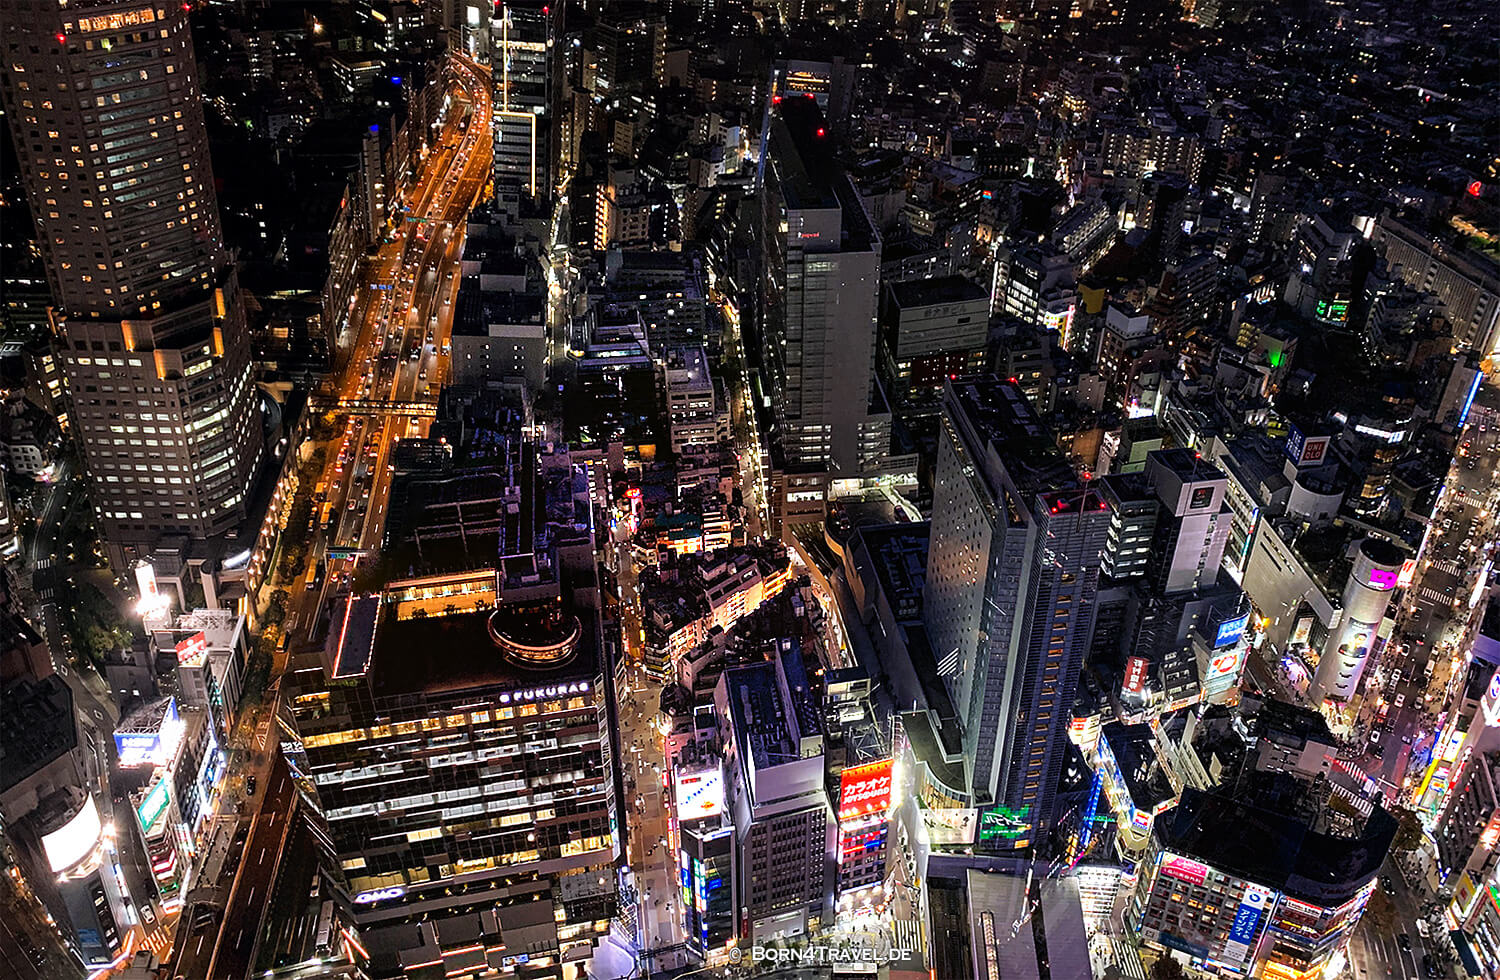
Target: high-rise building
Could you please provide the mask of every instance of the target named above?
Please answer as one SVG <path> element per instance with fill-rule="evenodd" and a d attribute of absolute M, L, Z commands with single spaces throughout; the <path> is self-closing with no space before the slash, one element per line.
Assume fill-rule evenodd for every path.
<path fill-rule="evenodd" d="M 882 375 L 895 402 L 901 403 L 940 393 L 943 382 L 951 376 L 974 374 L 983 368 L 989 322 L 989 296 L 982 286 L 959 275 L 888 283 L 885 287 L 880 329 Z"/>
<path fill-rule="evenodd" d="M 510 0 L 497 6 L 492 17 L 494 168 L 496 183 L 516 185 L 533 198 L 547 198 L 554 184 L 557 153 L 554 143 L 557 136 L 554 120 L 560 109 L 560 53 L 554 48 L 561 33 L 564 4 L 540 0 Z"/>
<path fill-rule="evenodd" d="M 136 838 L 122 822 L 119 835 L 105 832 L 111 811 L 108 797 L 102 795 L 96 758 L 80 729 L 71 688 L 52 669 L 42 647 L 42 658 L 33 664 L 48 672 L 40 678 L 29 670 L 0 691 L 0 814 L 26 884 L 50 911 L 66 941 L 89 966 L 108 963 L 121 952 L 129 926 L 126 889 L 117 872 L 121 860 L 116 851 L 134 845 Z M 23 646 L 40 647 L 40 641 L 32 634 Z M 18 620 L 6 626 L 26 628 Z"/>
<path fill-rule="evenodd" d="M 837 166 L 822 115 L 812 97 L 778 97 L 772 109 L 768 151 L 764 163 L 761 296 L 758 321 L 763 397 L 774 414 L 773 451 L 777 472 L 786 474 L 777 490 L 777 515 L 788 523 L 801 519 L 804 509 L 821 517 L 825 483 L 873 473 L 889 460 L 890 415 L 872 381 L 881 244 L 850 178 Z"/>
<path fill-rule="evenodd" d="M 1125 909 L 1125 925 L 1142 943 L 1200 969 L 1211 960 L 1220 976 L 1311 977 L 1321 975 L 1351 936 L 1378 881 L 1380 867 L 1396 833 L 1397 821 L 1378 805 L 1354 827 L 1332 827 L 1327 810 L 1312 817 L 1271 808 L 1271 801 L 1243 790 L 1206 792 L 1190 787 L 1184 790 L 1178 807 L 1154 821 L 1150 843 Z"/>
<path fill-rule="evenodd" d="M 518 459 L 496 527 L 469 533 L 497 543 L 495 567 L 408 580 L 377 596 L 354 596 L 336 611 L 320 664 L 292 673 L 290 764 L 308 804 L 309 819 L 335 899 L 351 913 L 359 970 L 371 978 L 476 975 L 524 965 L 521 975 L 556 980 L 578 977 L 616 912 L 615 865 L 620 856 L 619 778 L 612 760 L 611 674 L 599 624 L 587 474 L 562 453 L 540 458 L 528 445 Z"/>
<path fill-rule="evenodd" d="M 235 530 L 243 521 L 263 451 L 242 297 L 221 236 L 186 7 L 123 0 L 68 7 L 4 0 L 0 8 L 5 63 L 4 99 L 54 301 L 52 324 L 101 527 L 116 567 L 145 552 L 166 532 L 207 538 Z"/>
<path fill-rule="evenodd" d="M 975 804 L 995 804 L 1026 813 L 1034 834 L 1013 839 L 1017 846 L 1036 839 L 1052 825 L 1053 801 L 1067 751 L 1067 729 L 1079 672 L 1093 632 L 1098 577 L 1110 516 L 1103 496 L 1080 485 L 1046 428 L 1015 385 L 991 377 L 948 382 L 941 422 L 924 605 L 930 642 L 962 726 L 964 758 L 970 760 L 969 789 Z"/>
<path fill-rule="evenodd" d="M 798 645 L 784 638 L 771 661 L 724 671 L 714 693 L 715 706 L 724 728 L 728 815 L 733 824 L 742 940 L 758 943 L 810 934 L 831 921 L 830 859 L 835 829 L 824 783 L 824 740 L 818 710 Z"/>

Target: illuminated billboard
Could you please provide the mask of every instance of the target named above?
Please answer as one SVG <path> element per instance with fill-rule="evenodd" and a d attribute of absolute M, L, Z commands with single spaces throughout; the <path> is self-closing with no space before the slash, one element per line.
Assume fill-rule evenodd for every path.
<path fill-rule="evenodd" d="M 1206 685 L 1222 677 L 1236 677 L 1241 664 L 1243 647 L 1234 647 L 1220 652 L 1215 652 L 1209 659 L 1209 665 L 1208 676 L 1203 680 Z"/>
<path fill-rule="evenodd" d="M 152 827 L 167 807 L 170 801 L 167 777 L 157 780 L 142 800 L 136 811 L 142 829 L 149 832 Z"/>
<path fill-rule="evenodd" d="M 124 722 L 114 735 L 119 764 L 123 768 L 161 765 L 174 755 L 184 735 L 184 726 L 179 716 L 174 698 L 169 698 L 158 708 L 161 712 L 159 719 L 152 713 L 132 715 L 132 721 Z M 154 713 L 157 708 L 147 709 Z"/>
<path fill-rule="evenodd" d="M 1224 944 L 1222 955 L 1224 959 L 1233 964 L 1244 964 L 1256 943 L 1256 937 L 1263 918 L 1272 898 L 1268 892 L 1258 886 L 1246 884 L 1228 936 Z"/>
<path fill-rule="evenodd" d="M 1236 643 L 1244 636 L 1251 615 L 1247 612 L 1241 615 L 1221 623 L 1218 628 L 1214 643 L 1215 649 Z"/>
<path fill-rule="evenodd" d="M 973 808 L 947 808 L 925 808 L 921 811 L 923 825 L 930 843 L 934 845 L 973 845 L 977 825 L 977 810 Z"/>
<path fill-rule="evenodd" d="M 891 801 L 892 777 L 892 760 L 887 759 L 843 770 L 840 783 L 839 819 L 845 819 L 866 814 L 883 813 L 889 809 Z"/>
<path fill-rule="evenodd" d="M 1399 583 L 1400 572 L 1376 567 L 1369 570 L 1368 577 L 1368 584 L 1371 588 L 1379 590 L 1389 590 L 1397 587 Z"/>
<path fill-rule="evenodd" d="M 1126 694 L 1138 694 L 1144 690 L 1150 661 L 1140 657 L 1132 657 L 1127 660 L 1125 676 L 1122 686 L 1122 692 Z"/>
<path fill-rule="evenodd" d="M 701 819 L 723 813 L 725 801 L 724 787 L 721 769 L 715 768 L 694 773 L 677 772 L 675 779 L 675 801 L 677 820 L 682 821 Z"/>
<path fill-rule="evenodd" d="M 1171 877 L 1197 885 L 1204 884 L 1209 870 L 1207 866 L 1199 862 L 1186 858 L 1168 854 L 1164 854 L 1161 866 L 1161 873 Z"/>
<path fill-rule="evenodd" d="M 42 838 L 42 846 L 52 872 L 61 873 L 73 868 L 92 853 L 101 838 L 102 826 L 98 810 L 92 795 L 86 797 L 80 810 L 63 826 Z"/>
<path fill-rule="evenodd" d="M 1413 582 L 1417 568 L 1418 563 L 1416 558 L 1405 560 L 1397 577 L 1396 585 L 1401 588 L 1409 587 Z"/>
<path fill-rule="evenodd" d="M 179 665 L 192 668 L 201 666 L 207 655 L 209 647 L 206 635 L 202 630 L 176 643 L 175 648 Z"/>

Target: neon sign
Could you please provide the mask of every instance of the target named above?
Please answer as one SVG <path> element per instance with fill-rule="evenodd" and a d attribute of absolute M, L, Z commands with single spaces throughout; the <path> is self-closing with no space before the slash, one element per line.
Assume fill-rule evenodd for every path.
<path fill-rule="evenodd" d="M 1250 614 L 1247 612 L 1233 619 L 1225 621 L 1219 625 L 1214 644 L 1215 648 L 1223 647 L 1236 643 L 1244 636 L 1249 620 Z"/>
<path fill-rule="evenodd" d="M 353 900 L 356 904 L 367 904 L 404 896 L 406 889 L 402 886 L 392 886 L 384 888 L 358 893 Z"/>
<path fill-rule="evenodd" d="M 177 643 L 175 647 L 179 665 L 187 667 L 196 667 L 201 666 L 207 655 L 209 646 L 206 635 L 202 630 L 195 634 Z"/>

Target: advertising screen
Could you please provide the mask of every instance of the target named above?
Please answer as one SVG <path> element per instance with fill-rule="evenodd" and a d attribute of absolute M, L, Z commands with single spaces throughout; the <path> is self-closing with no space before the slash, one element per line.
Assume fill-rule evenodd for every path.
<path fill-rule="evenodd" d="M 1400 572 L 1377 568 L 1371 568 L 1368 577 L 1368 583 L 1371 588 L 1382 590 L 1389 590 L 1397 587 L 1399 583 Z"/>
<path fill-rule="evenodd" d="M 716 815 L 724 810 L 725 795 L 721 770 L 715 768 L 694 773 L 678 772 L 675 778 L 675 802 L 678 821 L 696 820 Z"/>
<path fill-rule="evenodd" d="M 927 808 L 922 810 L 923 823 L 930 842 L 935 845 L 969 845 L 974 842 L 977 820 L 977 810 L 973 808 Z"/>
<path fill-rule="evenodd" d="M 91 853 L 100 840 L 102 827 L 98 811 L 92 796 L 88 796 L 79 812 L 63 826 L 42 838 L 42 844 L 52 872 L 59 873 L 71 869 Z"/>
<path fill-rule="evenodd" d="M 1162 874 L 1198 885 L 1205 883 L 1208 870 L 1207 866 L 1197 861 L 1173 855 L 1165 855 L 1161 865 Z"/>
<path fill-rule="evenodd" d="M 883 813 L 888 810 L 891 802 L 892 776 L 892 760 L 887 759 L 843 770 L 840 781 L 839 817 L 843 819 L 873 813 Z"/>
<path fill-rule="evenodd" d="M 149 831 L 169 803 L 168 779 L 158 779 L 143 799 L 137 810 L 137 815 L 143 830 Z"/>
<path fill-rule="evenodd" d="M 1122 686 L 1122 691 L 1127 694 L 1138 694 L 1144 689 L 1148 671 L 1149 663 L 1145 658 L 1132 657 L 1127 660 L 1125 676 Z"/>
<path fill-rule="evenodd" d="M 1217 630 L 1214 646 L 1217 648 L 1236 643 L 1244 636 L 1249 620 L 1250 614 L 1247 612 L 1224 622 L 1220 624 Z"/>
<path fill-rule="evenodd" d="M 195 634 L 176 643 L 175 648 L 179 665 L 189 667 L 196 667 L 201 666 L 208 652 L 208 641 L 204 632 L 200 631 Z"/>
<path fill-rule="evenodd" d="M 1215 653 L 1209 660 L 1209 676 L 1205 679 L 1205 683 L 1213 681 L 1223 677 L 1236 675 L 1240 665 L 1243 648 L 1235 647 Z"/>
<path fill-rule="evenodd" d="M 177 710 L 175 699 L 170 699 L 159 725 L 155 730 L 143 730 L 115 731 L 114 736 L 120 767 L 125 768 L 161 765 L 174 754 L 184 734 L 184 727 Z"/>

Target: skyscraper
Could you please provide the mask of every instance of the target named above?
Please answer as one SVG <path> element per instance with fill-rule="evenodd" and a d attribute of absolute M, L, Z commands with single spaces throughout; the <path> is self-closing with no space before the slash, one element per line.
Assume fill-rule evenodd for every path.
<path fill-rule="evenodd" d="M 778 519 L 798 521 L 806 509 L 819 518 L 828 481 L 860 478 L 884 465 L 890 454 L 890 416 L 872 383 L 881 242 L 849 177 L 837 167 L 823 117 L 813 97 L 778 97 L 773 108 L 764 171 L 761 296 L 758 323 L 761 344 L 762 388 L 774 411 L 773 452 L 781 480 L 776 494 Z"/>
<path fill-rule="evenodd" d="M 84 3 L 66 7 L 33 0 L 0 0 L 0 38 L 5 60 L 5 103 L 54 301 L 52 330 L 74 407 L 74 420 L 111 559 L 119 567 L 149 549 L 164 532 L 209 537 L 233 530 L 243 521 L 262 451 L 244 311 L 232 265 L 223 246 L 186 10 L 181 6 L 126 2 Z"/>
<path fill-rule="evenodd" d="M 547 198 L 556 180 L 555 118 L 560 110 L 561 73 L 558 68 L 561 52 L 555 51 L 555 40 L 560 34 L 564 5 L 542 0 L 511 0 L 496 7 L 491 23 L 492 34 L 494 105 L 494 170 L 497 183 L 521 187 L 531 197 Z"/>
<path fill-rule="evenodd" d="M 1107 506 L 1101 494 L 1080 485 L 1046 429 L 1015 384 L 989 378 L 948 382 L 941 424 L 924 605 L 930 642 L 962 726 L 964 758 L 970 760 L 969 789 L 975 805 L 1001 805 L 1032 826 L 1031 836 L 1016 841 L 1036 841 L 1052 825 L 1054 796 L 1064 761 L 1073 697 L 1094 624 L 1097 581 L 1109 523 Z"/>

